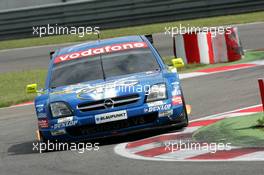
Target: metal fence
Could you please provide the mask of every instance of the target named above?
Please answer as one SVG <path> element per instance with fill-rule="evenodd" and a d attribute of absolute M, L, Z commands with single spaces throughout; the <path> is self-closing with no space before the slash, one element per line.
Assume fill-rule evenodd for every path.
<path fill-rule="evenodd" d="M 50 24 L 52 25 L 83 26 L 98 26 L 102 29 L 114 28 L 139 25 L 153 23 L 187 19 L 202 17 L 207 17 L 221 15 L 233 14 L 245 12 L 259 11 L 264 9 L 264 0 L 201 0 L 165 0 L 167 1 L 158 0 L 104 0 L 106 1 L 98 0 L 97 1 L 77 2 L 70 2 L 53 5 L 42 6 L 9 11 L 0 11 L 0 39 L 5 39 L 29 37 L 33 37 L 32 32 L 32 26 L 38 26 Z"/>

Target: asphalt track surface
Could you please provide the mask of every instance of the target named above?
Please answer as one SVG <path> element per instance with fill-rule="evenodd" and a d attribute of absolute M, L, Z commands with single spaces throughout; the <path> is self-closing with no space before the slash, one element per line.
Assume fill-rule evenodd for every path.
<path fill-rule="evenodd" d="M 159 175 L 162 174 L 197 174 L 201 175 L 208 174 L 221 174 L 244 175 L 252 174 L 261 175 L 264 171 L 263 167 L 264 162 L 170 162 L 148 161 L 130 159 L 118 156 L 113 151 L 115 144 L 150 136 L 152 134 L 140 134 L 118 138 L 104 140 L 98 151 L 87 151 L 82 154 L 74 151 L 69 151 L 51 152 L 40 154 L 32 151 L 34 139 L 34 131 L 36 128 L 36 119 L 32 105 L 21 107 L 0 109 L 0 175 L 9 175 L 18 174 L 22 175 L 35 174 L 41 175 L 46 174 L 66 175 L 71 174 L 115 175 L 132 174 L 138 175 L 143 174 Z M 192 105 L 193 109 L 191 120 L 212 114 L 218 113 L 258 104 L 260 103 L 256 78 L 264 76 L 264 66 L 257 67 L 207 75 L 183 80 L 182 83 L 187 103 Z"/>
<path fill-rule="evenodd" d="M 73 43 L 69 44 L 55 45 L 44 46 L 40 46 L 31 48 L 26 48 L 6 50 L 0 50 L 0 73 L 3 72 L 14 71 L 34 69 L 41 68 L 46 69 L 48 65 L 49 61 L 49 51 L 54 50 L 58 48 L 63 47 L 75 44 Z M 238 25 L 238 29 L 241 41 L 244 49 L 257 49 L 264 48 L 264 41 L 263 37 L 264 33 L 264 23 L 254 23 L 248 24 Z M 172 43 L 172 39 L 170 35 L 164 35 L 164 32 L 159 34 L 154 34 L 153 38 L 155 46 L 159 51 L 162 56 L 169 56 L 173 55 Z"/>
<path fill-rule="evenodd" d="M 221 174 L 244 175 L 253 174 L 260 175 L 264 173 L 263 162 L 162 162 L 137 160 L 125 158 L 115 154 L 113 149 L 116 144 L 132 140 L 148 137 L 155 134 L 160 134 L 163 132 L 155 133 L 146 133 L 138 135 L 132 135 L 124 137 L 104 140 L 101 145 L 99 151 L 87 151 L 82 154 L 77 152 L 69 151 L 51 152 L 40 154 L 32 151 L 33 146 L 32 144 L 35 140 L 36 119 L 32 105 L 21 107 L 0 109 L 0 175 L 54 174 L 58 175 L 63 174 L 85 174 L 102 175 L 145 174 L 157 175 L 162 174 L 198 174 L 202 175 L 207 174 Z M 192 110 L 191 119 L 196 119 L 205 116 L 218 113 L 258 104 L 260 103 L 258 92 L 257 78 L 262 78 L 264 74 L 264 66 L 214 74 L 182 80 L 186 102 L 192 105 Z M 37 68 L 47 68 L 48 60 L 48 52 L 55 46 L 44 46 L 42 47 L 10 50 L 4 51 L 0 51 L 0 72 Z M 242 41 L 245 49 L 254 49 L 261 48 L 264 44 L 263 35 L 264 23 L 245 25 L 239 27 Z M 171 55 L 170 45 L 167 39 L 158 34 L 154 39 L 160 39 L 160 45 L 157 46 L 162 55 Z"/>

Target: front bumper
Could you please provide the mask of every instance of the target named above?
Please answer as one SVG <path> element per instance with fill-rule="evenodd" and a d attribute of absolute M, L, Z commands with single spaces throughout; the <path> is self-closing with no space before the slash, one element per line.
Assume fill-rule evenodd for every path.
<path fill-rule="evenodd" d="M 165 100 L 167 101 L 162 101 L 162 105 L 166 105 L 170 107 L 168 108 L 150 108 L 149 104 L 145 104 L 140 106 L 126 109 L 127 115 L 127 119 L 126 119 L 99 124 L 96 124 L 94 115 L 92 116 L 88 115 L 84 117 L 72 116 L 72 123 L 75 124 L 70 126 L 60 125 L 60 127 L 55 127 L 58 121 L 54 119 L 49 124 L 49 128 L 41 128 L 40 131 L 43 138 L 48 140 L 71 141 L 87 140 L 100 138 L 127 134 L 140 131 L 168 127 L 176 125 L 183 125 L 186 120 L 184 113 L 184 107 L 182 104 L 178 105 L 172 105 L 171 100 Z"/>

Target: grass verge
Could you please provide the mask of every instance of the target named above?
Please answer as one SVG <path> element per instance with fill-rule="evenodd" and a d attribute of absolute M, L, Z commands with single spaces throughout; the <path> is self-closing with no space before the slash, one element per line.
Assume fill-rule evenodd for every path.
<path fill-rule="evenodd" d="M 33 100 L 35 96 L 35 94 L 26 94 L 25 89 L 26 85 L 29 84 L 34 83 L 34 82 L 38 83 L 39 87 L 44 87 L 44 84 L 47 71 L 45 70 L 30 70 L 32 71 L 13 72 L 0 74 L 0 90 L 1 88 L 0 95 L 0 107 L 4 107 L 29 101 Z"/>
<path fill-rule="evenodd" d="M 35 95 L 30 94 L 26 94 L 25 90 L 25 86 L 28 84 L 37 83 L 39 87 L 44 87 L 45 78 L 46 76 L 47 70 L 43 69 L 38 69 L 40 70 L 32 70 L 28 71 L 16 72 L 1 73 L 0 76 L 0 83 L 1 81 L 0 87 L 1 91 L 0 92 L 0 107 L 4 107 L 28 101 L 33 100 Z M 247 62 L 264 58 L 264 52 L 260 51 L 256 52 L 247 52 L 244 59 L 241 60 L 236 62 L 219 64 L 211 65 L 202 65 L 198 64 L 190 65 L 186 65 L 186 67 L 179 70 L 179 73 L 190 72 L 201 69 L 212 67 L 218 67 L 220 66 L 233 64 Z M 166 57 L 168 58 L 164 58 L 166 63 L 170 65 L 170 59 L 172 58 Z"/>
<path fill-rule="evenodd" d="M 238 24 L 254 22 L 264 21 L 264 11 L 259 12 L 247 13 L 242 14 L 214 17 L 196 19 L 179 21 L 152 24 L 133 27 L 128 27 L 116 29 L 112 29 L 106 30 L 101 31 L 101 38 L 109 38 L 113 37 L 130 35 L 151 34 L 161 32 L 165 32 L 165 27 L 179 27 L 180 25 L 185 26 L 193 26 L 197 27 L 210 26 L 216 26 L 223 25 Z M 62 35 L 58 36 L 53 36 L 38 38 L 18 39 L 14 40 L 0 41 L 0 49 L 20 48 L 25 47 L 44 45 L 53 44 L 59 44 L 73 42 L 92 40 L 94 40 L 98 37 L 95 35 L 86 35 L 83 37 L 79 37 L 76 35 Z"/>
<path fill-rule="evenodd" d="M 225 119 L 214 124 L 204 127 L 203 127 L 194 133 L 193 138 L 197 141 L 217 142 L 226 143 L 231 143 L 232 146 L 253 147 L 263 147 L 264 145 L 264 127 L 257 127 L 258 125 L 257 120 L 263 117 L 264 113 L 256 113 L 256 114 Z"/>

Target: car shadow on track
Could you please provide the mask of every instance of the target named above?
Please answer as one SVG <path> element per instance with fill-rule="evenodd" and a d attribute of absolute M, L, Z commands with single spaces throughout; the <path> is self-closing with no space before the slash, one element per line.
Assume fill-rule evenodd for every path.
<path fill-rule="evenodd" d="M 131 142 L 152 137 L 159 135 L 168 133 L 173 132 L 178 132 L 183 130 L 175 130 L 175 128 L 166 128 L 168 129 L 150 130 L 151 131 L 137 132 L 132 134 L 128 134 L 120 136 L 116 136 L 104 138 L 93 140 L 89 140 L 83 143 L 99 143 L 99 147 L 104 146 L 117 144 L 127 142 Z M 11 145 L 8 149 L 8 155 L 12 156 L 16 155 L 33 154 L 37 154 L 41 153 L 37 150 L 34 150 L 34 144 L 36 144 L 39 142 L 35 141 L 27 141 L 20 143 Z M 67 149 L 65 150 L 59 150 L 62 151 L 67 151 Z M 52 151 L 53 152 L 58 152 L 58 150 L 56 151 Z M 50 151 L 48 151 L 48 152 L 52 152 Z"/>
<path fill-rule="evenodd" d="M 8 155 L 10 156 L 17 155 L 30 154 L 39 153 L 35 151 L 33 151 L 33 142 L 37 142 L 35 141 L 26 141 L 28 142 L 24 142 L 16 144 L 11 145 L 8 149 Z"/>

